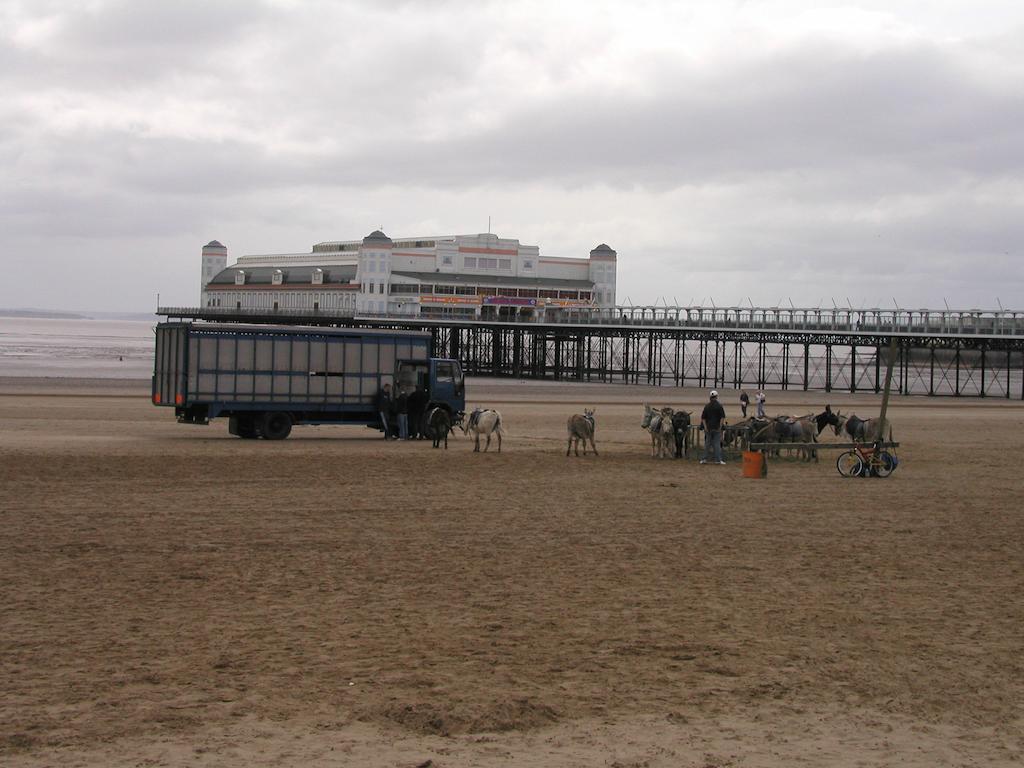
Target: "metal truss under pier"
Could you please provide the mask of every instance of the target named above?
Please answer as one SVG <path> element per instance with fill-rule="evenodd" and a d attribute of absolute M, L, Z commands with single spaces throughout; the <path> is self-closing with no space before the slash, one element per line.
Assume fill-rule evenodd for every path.
<path fill-rule="evenodd" d="M 470 375 L 721 388 L 880 392 L 884 383 L 884 357 L 892 337 L 883 335 L 763 331 L 598 329 L 592 327 L 573 331 L 564 327 L 447 327 L 432 328 L 440 348 L 461 360 Z M 896 335 L 897 355 L 893 375 L 893 388 L 903 394 L 997 397 L 1024 399 L 1024 380 L 1021 367 L 1024 339 L 905 336 Z"/>
<path fill-rule="evenodd" d="M 459 359 L 468 375 L 671 386 L 862 392 L 880 392 L 884 384 L 885 356 L 893 337 L 896 341 L 897 356 L 893 372 L 893 389 L 903 394 L 1024 399 L 1024 336 L 1005 334 L 879 333 L 862 331 L 711 328 L 559 323 L 553 324 L 414 318 L 334 317 L 304 313 L 227 314 L 223 310 L 212 313 L 199 308 L 163 308 L 157 313 L 173 318 L 264 323 L 414 329 L 432 332 L 435 354 Z"/>

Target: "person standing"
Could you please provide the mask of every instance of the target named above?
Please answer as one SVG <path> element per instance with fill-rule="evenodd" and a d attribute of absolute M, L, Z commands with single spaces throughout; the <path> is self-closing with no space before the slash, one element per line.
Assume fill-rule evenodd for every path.
<path fill-rule="evenodd" d="M 759 391 L 756 396 L 756 414 L 758 418 L 765 418 L 765 404 L 766 398 L 763 391 Z"/>
<path fill-rule="evenodd" d="M 741 410 L 743 419 L 747 417 L 747 411 L 750 401 L 749 397 L 745 390 L 741 392 L 740 399 Z"/>
<path fill-rule="evenodd" d="M 722 429 L 725 419 L 724 407 L 719 403 L 717 391 L 711 390 L 709 401 L 702 411 L 701 421 L 705 436 L 705 446 L 704 455 L 699 464 L 705 464 L 711 461 L 721 465 L 725 464 L 722 455 L 721 447 Z"/>
<path fill-rule="evenodd" d="M 410 437 L 416 439 L 422 439 L 424 435 L 423 422 L 425 415 L 426 407 L 428 400 L 427 395 L 423 388 L 422 384 L 417 383 L 415 390 L 409 394 L 408 403 L 408 411 L 410 427 Z"/>
<path fill-rule="evenodd" d="M 385 383 L 381 389 L 379 390 L 375 399 L 375 406 L 383 426 L 384 436 L 386 440 L 392 437 L 389 424 L 391 411 L 393 405 L 392 401 L 390 384 Z"/>
<path fill-rule="evenodd" d="M 405 440 L 409 439 L 408 419 L 409 407 L 409 398 L 405 390 L 400 388 L 395 401 L 397 416 L 398 430 L 400 439 Z"/>

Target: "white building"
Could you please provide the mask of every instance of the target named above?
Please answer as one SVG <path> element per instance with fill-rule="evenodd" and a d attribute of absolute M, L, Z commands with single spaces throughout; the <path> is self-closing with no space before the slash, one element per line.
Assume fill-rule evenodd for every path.
<path fill-rule="evenodd" d="M 541 256 L 539 247 L 491 234 L 482 234 L 393 240 L 378 230 L 360 240 L 316 243 L 309 253 L 242 256 L 232 267 L 226 267 L 226 250 L 215 240 L 203 249 L 203 306 L 228 309 L 295 310 L 366 314 L 441 315 L 492 318 L 520 315 L 534 317 L 580 307 L 614 307 L 616 298 L 616 252 L 603 243 L 592 250 L 587 258 Z M 224 257 L 219 269 L 208 274 L 214 259 Z"/>
<path fill-rule="evenodd" d="M 207 285 L 227 267 L 227 249 L 218 240 L 213 240 L 202 248 L 201 306 L 209 306 L 210 298 L 206 290 Z"/>

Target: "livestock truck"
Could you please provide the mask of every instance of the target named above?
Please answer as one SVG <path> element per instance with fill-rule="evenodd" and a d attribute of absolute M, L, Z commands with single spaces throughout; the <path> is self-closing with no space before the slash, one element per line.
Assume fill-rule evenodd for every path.
<path fill-rule="evenodd" d="M 157 406 L 173 407 L 179 423 L 208 424 L 212 419 L 227 417 L 229 432 L 241 438 L 285 439 L 296 424 L 344 424 L 382 427 L 375 403 L 375 397 L 385 383 L 410 393 L 419 385 L 428 394 L 429 406 L 446 408 L 453 422 L 461 420 L 465 406 L 464 378 L 458 361 L 431 357 L 432 336 L 428 332 L 182 322 L 160 322 L 156 328 L 155 362 L 152 384 L 152 402 Z"/>

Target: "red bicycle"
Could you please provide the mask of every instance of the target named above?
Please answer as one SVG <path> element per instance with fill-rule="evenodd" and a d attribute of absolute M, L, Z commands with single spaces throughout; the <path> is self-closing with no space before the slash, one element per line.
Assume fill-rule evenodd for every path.
<path fill-rule="evenodd" d="M 844 452 L 837 459 L 837 469 L 842 477 L 889 477 L 898 465 L 898 458 L 894 451 L 883 449 L 880 443 L 866 444 Z"/>

